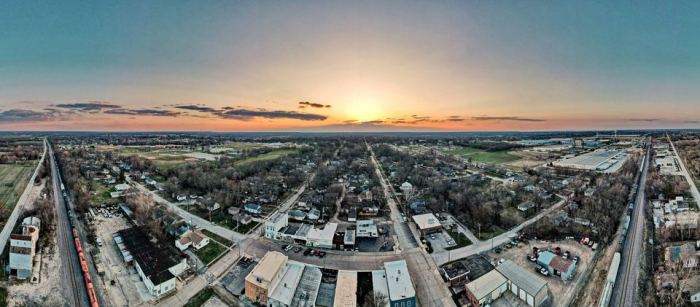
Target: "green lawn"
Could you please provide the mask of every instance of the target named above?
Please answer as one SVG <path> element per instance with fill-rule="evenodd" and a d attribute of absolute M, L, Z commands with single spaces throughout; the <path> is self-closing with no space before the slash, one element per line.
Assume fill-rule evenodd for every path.
<path fill-rule="evenodd" d="M 233 230 L 239 233 L 243 234 L 247 234 L 250 230 L 255 228 L 256 227 L 261 223 L 258 222 L 251 222 L 250 224 L 246 225 L 239 225 L 239 226 L 236 230 L 235 223 L 234 224 Z"/>
<path fill-rule="evenodd" d="M 468 147 L 464 147 L 459 149 L 453 150 L 444 151 L 444 153 L 460 156 L 464 158 L 470 158 L 473 160 L 471 161 L 487 163 L 496 164 L 506 163 L 516 161 L 522 159 L 522 157 L 510 154 L 508 151 L 501 151 L 489 152 L 485 151 L 475 148 Z"/>
<path fill-rule="evenodd" d="M 477 148 L 467 147 L 463 147 L 463 148 L 452 150 L 442 151 L 447 154 L 448 154 L 464 156 L 480 152 L 482 152 L 482 150 Z"/>
<path fill-rule="evenodd" d="M 207 265 L 211 265 L 210 261 L 211 262 L 216 258 L 225 252 L 227 249 L 226 247 L 218 243 L 214 242 L 211 242 L 207 245 L 194 253 L 199 257 L 201 261 Z"/>
<path fill-rule="evenodd" d="M 241 150 L 258 148 L 263 147 L 263 143 L 243 142 L 226 142 L 222 147 L 230 148 L 234 150 L 240 151 Z"/>
<path fill-rule="evenodd" d="M 111 198 L 110 192 L 116 191 L 115 190 L 113 185 L 108 185 L 101 183 L 93 183 L 93 193 L 96 193 L 92 197 L 92 201 L 93 205 L 98 206 L 103 204 L 108 205 L 118 204 L 120 200 L 117 198 Z"/>
<path fill-rule="evenodd" d="M 456 249 L 467 246 L 471 245 L 472 243 L 463 233 L 456 231 L 446 230 L 446 231 L 454 240 L 456 244 L 457 245 L 450 246 L 444 249 L 449 250 Z"/>
<path fill-rule="evenodd" d="M 275 159 L 281 157 L 281 156 L 286 155 L 297 152 L 299 151 L 296 149 L 277 149 L 279 150 L 274 150 L 268 153 L 259 155 L 257 156 L 248 158 L 241 160 L 235 162 L 234 165 L 239 165 L 252 162 L 259 161 Z"/>
<path fill-rule="evenodd" d="M 205 229 L 202 229 L 202 232 L 206 235 L 210 237 L 211 239 L 216 241 L 228 247 L 229 247 L 233 245 L 233 242 L 228 239 L 222 237 Z"/>
<path fill-rule="evenodd" d="M 201 306 L 214 295 L 214 290 L 210 288 L 207 287 L 202 290 L 196 294 L 191 298 L 189 300 L 184 306 L 185 307 L 199 307 Z"/>
<path fill-rule="evenodd" d="M 14 164 L 4 164 L 0 165 L 0 210 L 2 213 L 2 218 L 3 220 L 11 214 L 19 198 L 24 191 L 35 168 L 35 163 L 26 165 Z"/>

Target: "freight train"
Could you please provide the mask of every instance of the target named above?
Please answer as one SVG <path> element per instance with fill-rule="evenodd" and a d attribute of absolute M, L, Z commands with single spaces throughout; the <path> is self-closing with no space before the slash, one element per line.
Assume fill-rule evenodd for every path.
<path fill-rule="evenodd" d="M 70 208 L 67 195 L 63 183 L 61 183 L 61 189 L 64 199 L 64 204 L 66 208 L 70 225 L 72 232 L 75 244 L 76 249 L 80 262 L 81 270 L 85 284 L 87 293 L 90 303 L 90 307 L 99 307 L 99 305 L 91 278 L 88 269 L 88 267 L 78 234 L 78 230 L 76 228 L 76 221 L 75 216 Z M 60 169 L 58 175 L 59 182 L 61 182 Z M 56 165 L 56 166 L 58 170 L 58 166 Z"/>

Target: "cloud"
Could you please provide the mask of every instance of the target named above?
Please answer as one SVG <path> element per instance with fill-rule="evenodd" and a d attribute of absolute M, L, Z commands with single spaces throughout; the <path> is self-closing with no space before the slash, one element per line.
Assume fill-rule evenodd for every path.
<path fill-rule="evenodd" d="M 203 112 L 215 112 L 216 110 L 210 107 L 209 107 L 202 105 L 177 105 L 179 106 L 175 106 L 175 108 L 180 109 L 196 111 Z"/>
<path fill-rule="evenodd" d="M 695 124 L 700 123 L 700 120 L 686 120 L 681 123 L 688 124 Z"/>
<path fill-rule="evenodd" d="M 146 109 L 112 109 L 103 112 L 106 114 L 121 115 L 144 116 L 162 116 L 177 117 L 183 113 L 175 111 L 168 110 Z"/>
<path fill-rule="evenodd" d="M 484 116 L 481 116 L 477 117 L 472 117 L 472 120 L 483 121 L 513 121 L 534 122 L 543 122 L 547 120 L 541 119 L 527 118 L 523 118 L 515 116 L 504 116 L 500 117 Z"/>
<path fill-rule="evenodd" d="M 38 111 L 17 109 L 10 109 L 12 110 L 0 111 L 0 122 L 29 122 L 44 121 L 51 120 L 53 117 L 51 113 Z"/>
<path fill-rule="evenodd" d="M 637 122 L 655 122 L 660 120 L 656 118 L 634 118 L 632 119 L 628 119 L 628 121 Z"/>
<path fill-rule="evenodd" d="M 231 108 L 227 109 L 225 107 L 223 111 L 220 111 L 213 113 L 223 118 L 247 121 L 254 118 L 283 119 L 281 118 L 294 119 L 306 121 L 321 121 L 326 120 L 328 116 L 316 114 L 295 112 L 296 111 L 280 111 L 282 110 L 271 111 L 264 109 L 239 109 Z"/>
<path fill-rule="evenodd" d="M 114 104 L 108 102 L 96 101 L 90 101 L 92 102 L 79 103 L 57 104 L 53 107 L 61 108 L 70 109 L 82 112 L 89 112 L 93 113 L 105 110 L 122 108 L 122 106 Z"/>
<path fill-rule="evenodd" d="M 313 103 L 306 101 L 301 101 L 303 102 L 299 102 L 299 108 L 304 108 L 308 106 L 308 107 L 317 108 L 331 108 L 331 105 L 325 105 L 317 103 Z"/>

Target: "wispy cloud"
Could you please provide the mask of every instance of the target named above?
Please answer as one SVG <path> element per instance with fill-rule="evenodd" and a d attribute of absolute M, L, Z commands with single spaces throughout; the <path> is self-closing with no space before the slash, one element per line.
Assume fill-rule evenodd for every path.
<path fill-rule="evenodd" d="M 681 123 L 688 124 L 695 124 L 700 123 L 700 120 L 686 120 Z"/>
<path fill-rule="evenodd" d="M 312 103 L 307 101 L 303 101 L 298 103 L 300 105 L 299 108 L 304 108 L 308 106 L 308 107 L 317 108 L 331 108 L 331 105 L 327 105 L 316 103 Z"/>
<path fill-rule="evenodd" d="M 216 111 L 216 110 L 210 107 L 208 107 L 204 105 L 177 105 L 173 108 L 188 110 L 203 112 L 212 112 Z"/>
<path fill-rule="evenodd" d="M 529 118 L 525 118 L 514 116 L 501 116 L 497 117 L 489 116 L 481 116 L 477 117 L 472 117 L 472 120 L 481 121 L 512 121 L 533 122 L 542 122 L 547 121 L 543 119 Z"/>
<path fill-rule="evenodd" d="M 120 115 L 143 116 L 154 116 L 175 117 L 179 116 L 183 113 L 169 110 L 147 109 L 113 109 L 111 110 L 104 111 L 105 114 Z"/>
<path fill-rule="evenodd" d="M 53 117 L 51 113 L 47 112 L 29 110 L 15 109 L 10 109 L 12 110 L 0 111 L 0 122 L 34 122 L 51 120 Z"/>
<path fill-rule="evenodd" d="M 633 119 L 628 119 L 628 121 L 635 122 L 655 122 L 660 120 L 661 119 L 653 118 L 631 118 Z"/>
<path fill-rule="evenodd" d="M 273 110 L 273 111 L 262 109 L 242 109 L 230 108 L 219 112 L 213 113 L 223 118 L 246 121 L 255 118 L 282 119 L 295 119 L 305 121 L 321 121 L 326 120 L 328 116 L 318 114 L 304 113 L 292 111 Z"/>
<path fill-rule="evenodd" d="M 105 110 L 122 108 L 122 106 L 115 104 L 107 102 L 99 101 L 93 101 L 89 102 L 71 103 L 57 104 L 52 106 L 59 108 L 70 109 L 75 110 L 81 112 L 91 112 L 89 113 L 99 112 Z"/>

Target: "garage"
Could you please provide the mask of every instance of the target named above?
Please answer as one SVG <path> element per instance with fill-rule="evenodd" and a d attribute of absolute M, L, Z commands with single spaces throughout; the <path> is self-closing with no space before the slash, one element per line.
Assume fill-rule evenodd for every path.
<path fill-rule="evenodd" d="M 511 292 L 516 295 L 517 295 L 518 291 L 518 286 L 516 284 L 512 283 L 511 286 Z"/>

